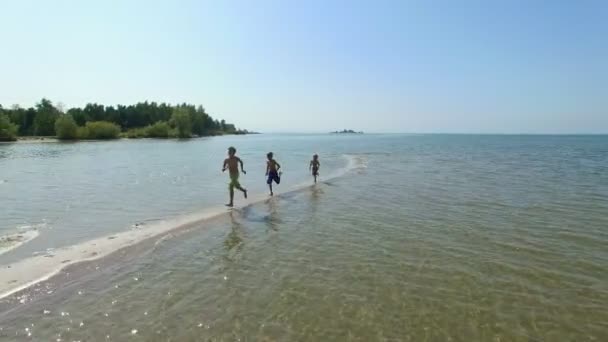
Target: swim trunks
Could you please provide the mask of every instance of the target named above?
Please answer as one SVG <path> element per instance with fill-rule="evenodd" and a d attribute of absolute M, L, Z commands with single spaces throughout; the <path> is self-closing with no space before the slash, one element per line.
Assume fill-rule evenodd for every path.
<path fill-rule="evenodd" d="M 314 176 L 318 176 L 318 167 L 313 167 L 312 170 L 312 175 Z"/>
<path fill-rule="evenodd" d="M 231 188 L 231 189 L 235 187 L 238 188 L 240 188 L 239 178 L 239 174 L 238 173 L 236 174 L 230 174 L 230 179 L 229 188 Z"/>
<path fill-rule="evenodd" d="M 276 184 L 280 184 L 280 177 L 276 171 L 270 171 L 268 174 L 267 184 L 271 184 L 273 180 Z"/>

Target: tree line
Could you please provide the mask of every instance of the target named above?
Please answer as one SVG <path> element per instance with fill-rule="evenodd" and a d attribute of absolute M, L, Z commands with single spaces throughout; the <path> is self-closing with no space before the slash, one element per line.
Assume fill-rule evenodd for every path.
<path fill-rule="evenodd" d="M 0 105 L 0 140 L 15 140 L 19 136 L 56 136 L 61 139 L 106 139 L 122 137 L 133 138 L 151 137 L 164 138 L 176 137 L 187 138 L 194 136 L 203 136 L 227 134 L 247 134 L 247 130 L 239 130 L 233 124 L 215 119 L 208 114 L 203 107 L 184 103 L 179 105 L 151 102 L 140 102 L 134 105 L 105 106 L 97 103 L 90 103 L 81 108 L 75 107 L 64 111 L 61 105 L 57 106 L 47 99 L 43 99 L 33 107 L 23 108 L 16 105 L 10 108 L 5 108 Z"/>

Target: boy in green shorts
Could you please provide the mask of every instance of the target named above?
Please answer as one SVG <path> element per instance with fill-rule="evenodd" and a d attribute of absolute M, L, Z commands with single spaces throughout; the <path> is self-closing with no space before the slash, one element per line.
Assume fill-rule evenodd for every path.
<path fill-rule="evenodd" d="M 243 167 L 243 163 L 241 159 L 235 156 L 237 150 L 233 147 L 229 147 L 228 152 L 229 157 L 224 160 L 222 171 L 223 173 L 227 168 L 229 171 L 230 181 L 229 186 L 230 198 L 230 202 L 225 206 L 231 207 L 233 206 L 234 192 L 234 188 L 235 188 L 243 192 L 245 198 L 247 198 L 247 190 L 244 188 L 242 188 L 239 182 L 239 170 L 238 166 L 240 163 L 241 170 L 243 174 L 247 174 Z"/>

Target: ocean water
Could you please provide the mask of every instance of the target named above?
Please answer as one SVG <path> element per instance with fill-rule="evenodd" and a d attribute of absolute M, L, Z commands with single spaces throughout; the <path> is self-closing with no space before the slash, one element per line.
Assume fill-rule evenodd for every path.
<path fill-rule="evenodd" d="M 254 194 L 251 204 L 155 237 L 96 260 L 70 265 L 54 277 L 0 300 L 0 340 L 127 341 L 608 341 L 608 136 L 356 135 L 261 135 L 257 136 L 209 138 L 192 141 L 126 141 L 68 144 L 24 144 L 0 145 L 0 230 L 3 235 L 36 228 L 39 236 L 0 256 L 1 268 L 43 252 L 51 258 L 55 249 L 130 229 L 138 229 L 225 202 L 227 176 L 219 172 L 227 145 L 236 145 L 249 172 L 242 181 Z M 279 196 L 264 199 L 264 154 L 272 149 L 285 169 Z M 313 152 L 320 153 L 322 182 L 313 186 L 306 167 Z M 239 204 L 247 203 L 237 195 Z"/>

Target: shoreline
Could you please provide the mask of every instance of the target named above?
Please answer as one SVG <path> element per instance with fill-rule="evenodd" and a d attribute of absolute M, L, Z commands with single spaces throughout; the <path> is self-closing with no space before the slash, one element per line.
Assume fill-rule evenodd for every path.
<path fill-rule="evenodd" d="M 147 240 L 156 238 L 164 234 L 169 234 L 190 228 L 194 225 L 199 224 L 229 212 L 225 206 L 217 206 L 206 209 L 202 212 L 185 216 L 146 228 L 111 234 L 96 238 L 75 245 L 54 250 L 52 255 L 40 255 L 23 259 L 14 263 L 7 265 L 0 269 L 0 279 L 8 280 L 0 285 L 0 299 L 2 299 L 29 288 L 38 283 L 48 280 L 58 274 L 66 267 L 80 263 L 104 258 L 127 247 L 132 247 Z M 240 205 L 235 205 L 232 209 L 241 209 L 264 200 L 255 196 L 251 202 Z"/>
<path fill-rule="evenodd" d="M 29 136 L 17 137 L 17 140 L 13 141 L 0 141 L 0 144 L 23 144 L 46 143 L 65 143 L 88 142 L 113 141 L 134 140 L 132 141 L 143 140 L 178 140 L 182 141 L 187 140 L 192 140 L 206 138 L 228 136 L 236 136 L 257 135 L 264 134 L 257 132 L 247 132 L 249 133 L 229 134 L 203 135 L 204 136 L 193 136 L 189 138 L 168 137 L 166 138 L 144 137 L 131 138 L 125 137 L 120 137 L 113 139 L 59 139 L 53 136 L 43 136 L 45 137 Z"/>
<path fill-rule="evenodd" d="M 27 230 L 21 233 L 19 232 L 13 233 L 6 235 L 0 236 L 0 255 L 4 254 L 25 244 L 39 236 L 40 232 L 36 229 L 31 230 Z"/>
<path fill-rule="evenodd" d="M 23 259 L 0 268 L 0 277 L 3 281 L 0 285 L 0 300 L 27 290 L 38 283 L 46 281 L 56 276 L 66 267 L 81 263 L 106 258 L 127 247 L 133 247 L 153 239 L 187 230 L 210 220 L 229 213 L 233 210 L 238 210 L 272 199 L 266 193 L 251 195 L 246 203 L 237 204 L 232 208 L 228 208 L 224 205 L 209 207 L 197 212 L 161 222 L 142 229 L 132 230 L 102 236 L 71 246 L 55 249 L 52 255 L 40 255 Z M 324 184 L 331 180 L 345 175 L 350 171 L 357 168 L 356 164 L 356 157 L 345 155 L 347 163 L 344 167 L 336 170 L 317 184 Z M 298 184 L 281 192 L 275 193 L 275 198 L 315 186 L 307 182 Z"/>

